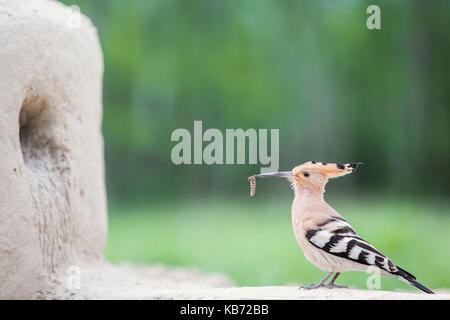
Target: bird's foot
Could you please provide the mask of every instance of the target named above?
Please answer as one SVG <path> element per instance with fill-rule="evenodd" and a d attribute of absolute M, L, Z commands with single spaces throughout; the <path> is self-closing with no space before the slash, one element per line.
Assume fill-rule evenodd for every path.
<path fill-rule="evenodd" d="M 342 286 L 331 284 L 326 284 L 323 286 L 329 289 L 340 288 L 349 288 L 346 286 Z"/>
<path fill-rule="evenodd" d="M 299 289 L 303 289 L 308 290 L 316 289 L 322 287 L 324 287 L 324 284 L 312 284 L 308 286 L 300 286 Z"/>
<path fill-rule="evenodd" d="M 321 288 L 321 287 L 330 289 L 341 288 L 349 288 L 346 286 L 342 286 L 331 284 L 312 284 L 308 286 L 300 286 L 299 289 L 311 290 L 314 289 Z"/>

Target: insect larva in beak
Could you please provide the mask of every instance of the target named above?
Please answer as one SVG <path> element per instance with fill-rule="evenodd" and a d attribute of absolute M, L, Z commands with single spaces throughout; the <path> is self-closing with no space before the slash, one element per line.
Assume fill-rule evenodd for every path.
<path fill-rule="evenodd" d="M 250 176 L 252 177 L 248 177 L 248 180 L 250 184 L 250 196 L 252 196 L 252 198 L 255 194 L 256 183 L 255 178 L 254 176 Z"/>

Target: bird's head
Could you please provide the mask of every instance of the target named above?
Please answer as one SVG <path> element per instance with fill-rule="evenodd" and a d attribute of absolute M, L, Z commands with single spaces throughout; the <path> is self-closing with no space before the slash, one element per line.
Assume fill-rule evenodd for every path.
<path fill-rule="evenodd" d="M 329 179 L 343 176 L 355 171 L 359 163 L 349 163 L 343 164 L 320 162 L 310 161 L 297 166 L 291 171 L 287 171 L 268 173 L 253 176 L 256 178 L 275 177 L 280 177 L 289 179 L 293 184 L 294 190 L 307 189 L 319 192 L 323 192 L 325 186 Z"/>

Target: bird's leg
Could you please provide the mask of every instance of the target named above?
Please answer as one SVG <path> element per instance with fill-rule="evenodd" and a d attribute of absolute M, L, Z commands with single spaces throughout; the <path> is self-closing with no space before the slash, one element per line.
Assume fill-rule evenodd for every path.
<path fill-rule="evenodd" d="M 305 289 L 307 290 L 314 289 L 322 287 L 323 287 L 327 286 L 323 284 L 328 280 L 328 278 L 335 272 L 331 272 L 318 284 L 312 284 L 308 286 L 302 286 L 298 289 Z"/>
<path fill-rule="evenodd" d="M 338 271 L 329 283 L 324 285 L 326 287 L 330 289 L 337 288 L 346 288 L 348 287 L 344 286 L 335 285 L 334 282 L 339 275 L 340 274 Z"/>

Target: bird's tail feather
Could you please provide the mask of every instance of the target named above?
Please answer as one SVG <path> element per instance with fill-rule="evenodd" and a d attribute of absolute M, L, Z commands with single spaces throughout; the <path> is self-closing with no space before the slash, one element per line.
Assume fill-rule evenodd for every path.
<path fill-rule="evenodd" d="M 434 294 L 434 292 L 416 281 L 416 279 L 413 275 L 406 271 L 398 267 L 397 266 L 398 270 L 396 274 L 399 279 L 414 286 L 419 289 L 429 294 Z"/>
<path fill-rule="evenodd" d="M 421 284 L 415 280 L 408 280 L 407 278 L 407 282 L 419 289 L 429 294 L 434 294 L 434 292 Z"/>

